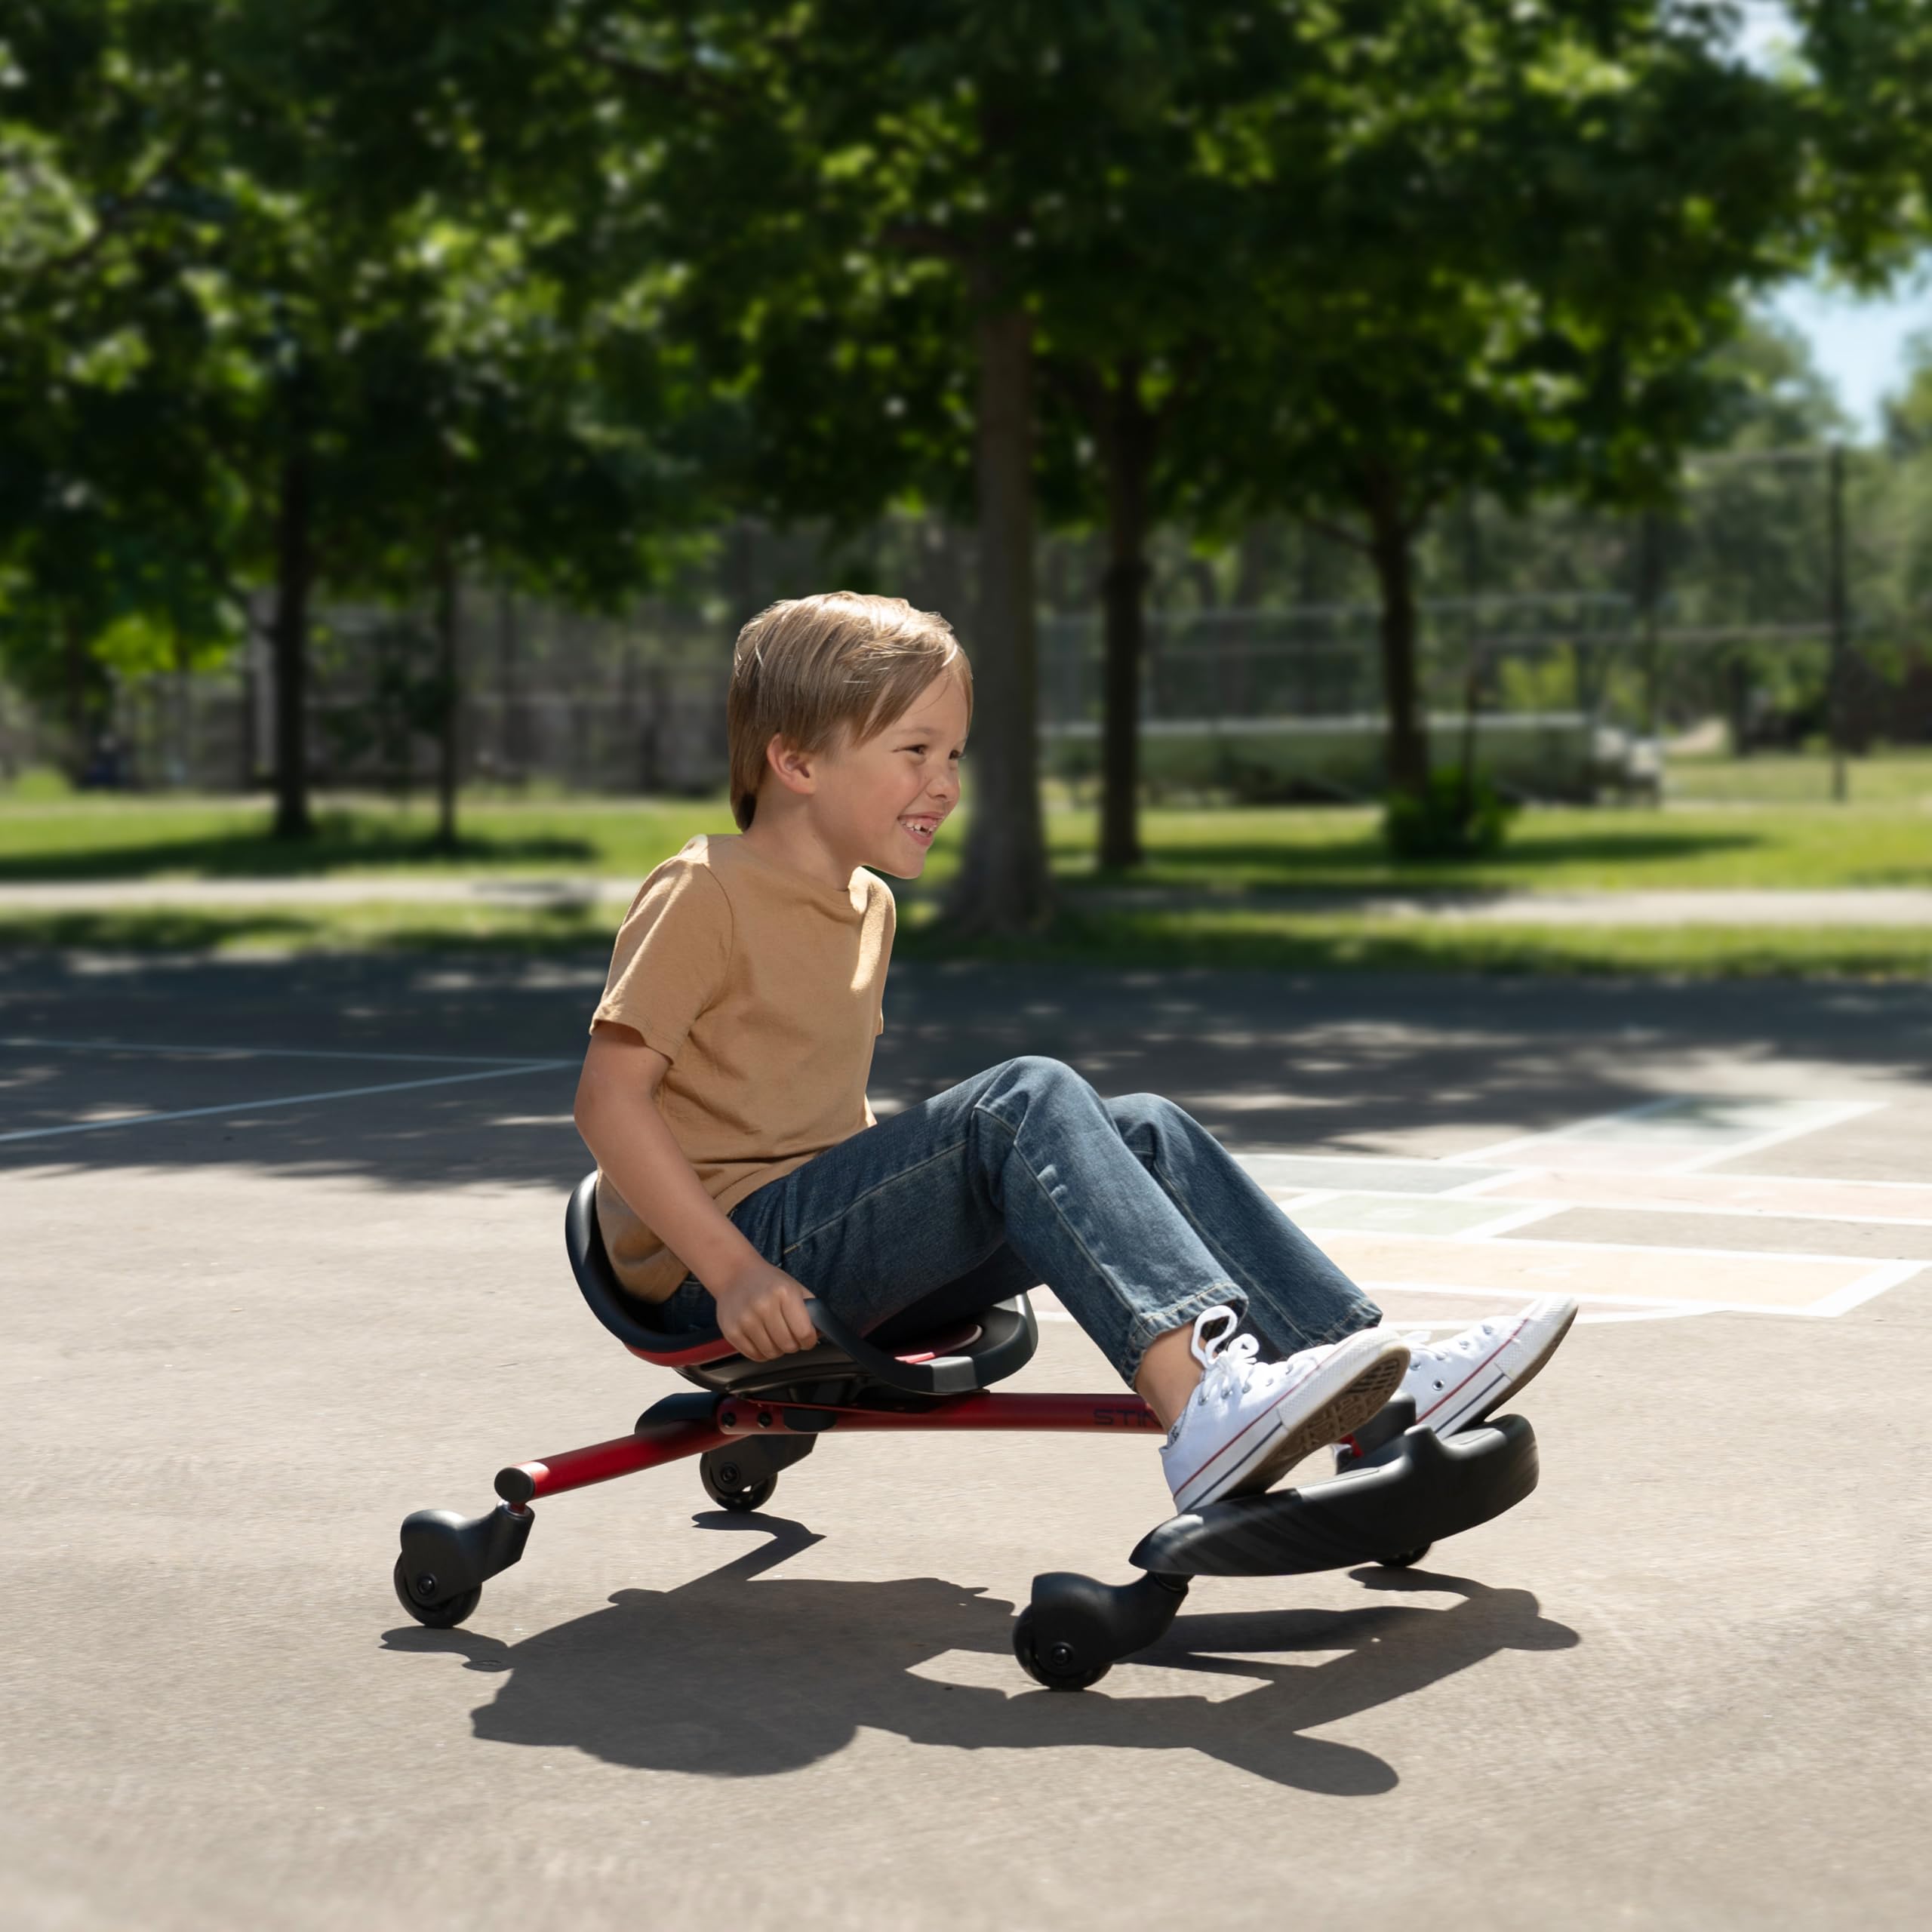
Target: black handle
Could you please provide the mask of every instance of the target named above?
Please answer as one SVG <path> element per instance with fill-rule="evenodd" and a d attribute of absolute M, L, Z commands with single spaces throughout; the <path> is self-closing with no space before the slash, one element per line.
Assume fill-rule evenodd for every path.
<path fill-rule="evenodd" d="M 907 1363 L 872 1344 L 832 1313 L 820 1299 L 808 1296 L 804 1306 L 822 1340 L 839 1350 L 878 1381 L 910 1393 L 948 1395 L 968 1392 L 980 1386 L 971 1363 L 965 1359 L 941 1358 L 924 1363 Z"/>

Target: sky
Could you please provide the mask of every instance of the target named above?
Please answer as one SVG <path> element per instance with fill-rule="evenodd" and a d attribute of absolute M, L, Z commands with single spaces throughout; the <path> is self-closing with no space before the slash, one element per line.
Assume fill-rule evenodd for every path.
<path fill-rule="evenodd" d="M 1875 438 L 1881 428 L 1880 402 L 1886 395 L 1902 389 L 1906 376 L 1909 340 L 1916 334 L 1932 334 L 1932 283 L 1923 280 L 1887 297 L 1862 299 L 1817 281 L 1786 285 L 1764 305 L 1772 315 L 1790 325 L 1808 341 L 1819 368 L 1836 392 L 1862 441 Z"/>
<path fill-rule="evenodd" d="M 1764 304 L 1770 314 L 1789 324 L 1808 342 L 1820 371 L 1835 390 L 1862 439 L 1875 437 L 1880 431 L 1881 399 L 1904 386 L 1911 337 L 1922 332 L 1932 337 L 1932 262 L 1924 272 L 1885 296 L 1862 297 L 1831 285 L 1823 277 L 1786 285 Z M 1792 37 L 1789 18 L 1778 0 L 1741 0 L 1743 48 L 1752 58 L 1769 63 Z"/>

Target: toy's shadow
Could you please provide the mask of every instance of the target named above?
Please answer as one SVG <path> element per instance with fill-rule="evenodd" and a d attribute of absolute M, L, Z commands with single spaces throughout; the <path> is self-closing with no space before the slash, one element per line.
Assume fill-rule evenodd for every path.
<path fill-rule="evenodd" d="M 1204 1695 L 1108 1696 L 1112 1682 L 1081 1696 L 1052 1694 L 1029 1685 L 1010 1654 L 1011 1604 L 933 1577 L 874 1583 L 757 1579 L 820 1539 L 783 1518 L 701 1517 L 707 1527 L 763 1531 L 770 1542 L 673 1591 L 620 1590 L 607 1607 L 514 1644 L 469 1631 L 392 1630 L 383 1640 L 392 1650 L 456 1653 L 474 1670 L 506 1676 L 494 1698 L 473 1713 L 478 1737 L 515 1744 L 574 1746 L 617 1764 L 718 1777 L 761 1776 L 792 1770 L 836 1753 L 862 1725 L 955 1749 L 1081 1745 L 1198 1751 L 1282 1784 L 1334 1795 L 1372 1795 L 1394 1788 L 1397 1771 L 1371 1752 L 1303 1734 L 1407 1695 L 1506 1649 L 1561 1649 L 1577 1644 L 1576 1632 L 1541 1616 L 1534 1595 L 1434 1573 L 1366 1571 L 1361 1580 L 1386 1592 L 1454 1593 L 1463 1600 L 1446 1609 L 1384 1601 L 1352 1611 L 1182 1615 L 1166 1637 L 1133 1661 L 1260 1683 L 1214 1702 Z M 983 1652 L 1006 1663 L 1014 1691 L 936 1681 L 915 1668 L 948 1652 Z M 1331 1654 L 1317 1664 L 1293 1660 L 1308 1651 Z"/>

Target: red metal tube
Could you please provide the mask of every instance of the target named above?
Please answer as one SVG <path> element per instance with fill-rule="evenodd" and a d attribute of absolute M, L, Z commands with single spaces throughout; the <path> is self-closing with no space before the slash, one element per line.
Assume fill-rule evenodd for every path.
<path fill-rule="evenodd" d="M 655 1425 L 645 1431 L 506 1468 L 495 1479 L 497 1494 L 515 1505 L 571 1491 L 705 1452 L 726 1439 L 722 1432 L 709 1423 L 685 1421 Z"/>
<path fill-rule="evenodd" d="M 1142 1400 L 1131 1395 L 979 1392 L 949 1399 L 928 1409 L 901 1412 L 732 1398 L 721 1402 L 715 1419 L 717 1429 L 726 1436 L 817 1433 L 811 1426 L 793 1428 L 785 1417 L 833 1419 L 819 1426 L 840 1431 L 976 1429 L 1112 1432 L 1138 1435 L 1164 1432 L 1161 1423 Z"/>

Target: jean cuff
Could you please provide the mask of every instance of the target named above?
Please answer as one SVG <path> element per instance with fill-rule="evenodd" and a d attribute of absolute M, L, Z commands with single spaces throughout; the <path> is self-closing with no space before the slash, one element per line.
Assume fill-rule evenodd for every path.
<path fill-rule="evenodd" d="M 1209 1309 L 1226 1306 L 1244 1313 L 1248 1297 L 1230 1282 L 1211 1284 L 1161 1309 L 1137 1311 L 1128 1331 L 1126 1343 L 1127 1361 L 1119 1366 L 1130 1386 L 1137 1377 L 1148 1347 L 1163 1334 L 1190 1324 Z"/>

